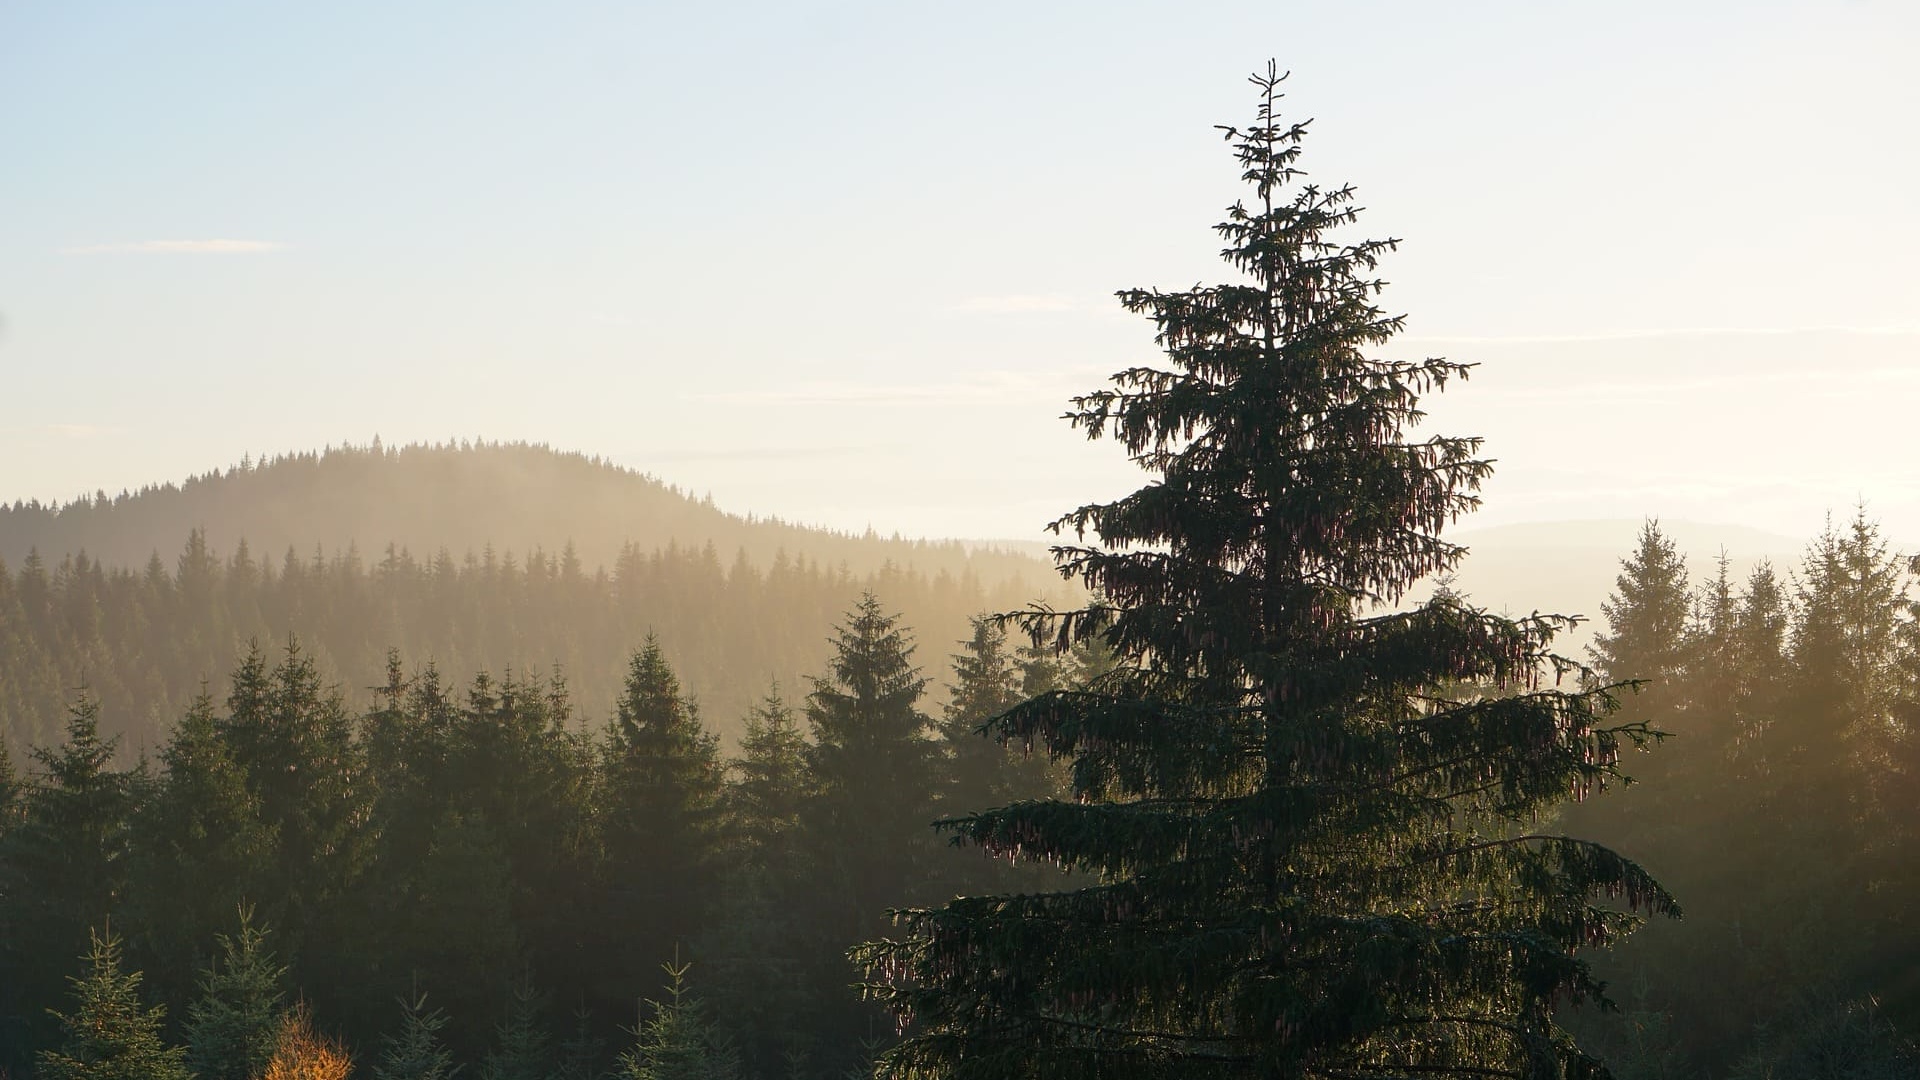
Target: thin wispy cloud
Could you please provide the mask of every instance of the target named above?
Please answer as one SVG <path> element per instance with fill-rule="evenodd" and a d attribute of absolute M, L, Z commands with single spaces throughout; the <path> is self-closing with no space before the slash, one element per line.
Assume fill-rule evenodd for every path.
<path fill-rule="evenodd" d="M 954 305 L 952 310 L 961 312 L 1011 314 L 1041 312 L 1057 312 L 1073 310 L 1079 307 L 1071 298 L 1057 294 L 1014 294 L 1008 295 L 969 297 Z"/>
<path fill-rule="evenodd" d="M 73 255 L 130 254 L 190 254 L 233 255 L 266 253 L 282 249 L 284 245 L 275 242 L 224 238 L 184 240 L 152 240 L 71 246 L 60 250 L 62 254 Z"/>
<path fill-rule="evenodd" d="M 865 444 L 816 446 L 800 445 L 736 448 L 675 449 L 625 455 L 625 460 L 639 468 L 662 462 L 742 462 L 751 463 L 863 457 L 879 453 L 897 453 L 911 448 L 900 444 Z"/>
<path fill-rule="evenodd" d="M 1884 367 L 1852 368 L 1837 366 L 1767 373 L 1738 373 L 1707 375 L 1677 375 L 1665 380 L 1572 382 L 1549 385 L 1491 388 L 1477 392 L 1489 399 L 1515 402 L 1565 400 L 1652 402 L 1656 400 L 1693 401 L 1710 392 L 1735 392 L 1746 398 L 1764 396 L 1769 387 L 1802 386 L 1800 393 L 1842 400 L 1855 400 L 1880 394 L 1891 388 L 1908 387 L 1920 382 L 1920 369 Z"/>
<path fill-rule="evenodd" d="M 37 432 L 68 439 L 86 439 L 99 437 L 124 430 L 114 426 L 83 423 L 47 423 L 0 429 L 5 430 Z"/>
<path fill-rule="evenodd" d="M 1702 327 L 1614 331 L 1610 332 L 1527 335 L 1436 335 L 1409 333 L 1401 339 L 1410 342 L 1450 344 L 1559 344 L 1713 337 L 1780 337 L 1800 335 L 1852 335 L 1874 337 L 1920 336 L 1920 327 L 1813 326 L 1809 327 Z"/>
<path fill-rule="evenodd" d="M 1039 376 L 1018 372 L 983 372 L 969 380 L 911 384 L 874 384 L 843 382 L 820 382 L 752 390 L 688 395 L 691 400 L 744 404 L 799 405 L 896 406 L 923 403 L 966 404 L 996 404 L 1043 401 L 1054 405 L 1087 388 L 1082 382 L 1073 380 L 1069 371 Z"/>

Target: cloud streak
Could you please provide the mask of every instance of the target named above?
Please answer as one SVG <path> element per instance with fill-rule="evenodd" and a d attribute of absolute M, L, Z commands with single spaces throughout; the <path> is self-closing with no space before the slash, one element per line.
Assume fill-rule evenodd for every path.
<path fill-rule="evenodd" d="M 123 254 L 210 254 L 217 255 L 256 254 L 280 250 L 284 245 L 267 241 L 219 238 L 188 240 L 153 240 L 71 246 L 60 250 L 62 254 L 75 255 Z"/>
<path fill-rule="evenodd" d="M 1009 314 L 1041 312 L 1057 312 L 1073 310 L 1078 306 L 1070 298 L 1057 294 L 1016 294 L 1008 295 L 970 297 L 954 305 L 952 309 L 959 312 Z"/>
<path fill-rule="evenodd" d="M 996 405 L 1014 402 L 1038 402 L 1063 405 L 1067 398 L 1088 388 L 1074 378 L 1077 372 L 1056 372 L 1043 375 L 1003 371 L 986 371 L 968 380 L 922 383 L 873 384 L 842 382 L 817 382 L 764 389 L 687 395 L 689 400 L 754 405 L 807 405 L 896 406 L 929 403 L 960 405 Z"/>
<path fill-rule="evenodd" d="M 1920 329 L 1910 327 L 1811 326 L 1807 327 L 1705 327 L 1617 331 L 1611 332 L 1526 335 L 1457 335 L 1409 333 L 1400 339 L 1408 342 L 1448 344 L 1566 344 L 1709 337 L 1781 337 L 1803 335 L 1853 335 L 1867 337 L 1901 337 L 1920 336 Z"/>
<path fill-rule="evenodd" d="M 1518 401 L 1584 400 L 1592 403 L 1615 402 L 1679 402 L 1698 403 L 1701 395 L 1716 391 L 1739 392 L 1744 398 L 1763 396 L 1770 387 L 1804 387 L 1793 399 L 1773 399 L 1785 407 L 1810 395 L 1824 399 L 1845 400 L 1872 399 L 1890 389 L 1899 390 L 1920 382 L 1920 369 L 1886 367 L 1848 368 L 1842 365 L 1833 366 L 1777 372 L 1698 375 L 1678 374 L 1666 380 L 1648 379 L 1634 382 L 1602 381 L 1476 389 L 1475 394 L 1485 400 Z"/>

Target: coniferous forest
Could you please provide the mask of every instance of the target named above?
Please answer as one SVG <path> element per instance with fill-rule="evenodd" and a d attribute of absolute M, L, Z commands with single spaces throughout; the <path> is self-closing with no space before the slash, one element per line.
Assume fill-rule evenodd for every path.
<path fill-rule="evenodd" d="M 1216 229 L 1230 281 L 1119 293 L 1164 354 L 1073 400 L 1066 422 L 1141 466 L 1142 486 L 1062 515 L 1049 580 L 1013 552 L 833 534 L 738 517 L 604 462 L 520 444 L 348 449 L 280 458 L 117 498 L 1 507 L 0 726 L 0 1076 L 24 1080 L 664 1080 L 1306 1078 L 1321 1080 L 1890 1080 L 1920 1076 L 1920 562 L 1893 548 L 1864 507 L 1810 541 L 1803 563 L 1734 576 L 1725 557 L 1681 551 L 1649 520 L 1582 656 L 1557 652 L 1572 618 L 1496 615 L 1443 584 L 1465 553 L 1446 531 L 1477 507 L 1492 466 L 1477 438 L 1422 430 L 1422 400 L 1459 390 L 1472 365 L 1444 358 L 1387 359 L 1403 329 L 1378 276 L 1398 241 L 1364 239 L 1355 190 L 1306 178 L 1307 125 L 1282 113 L 1281 73 L 1257 73 L 1252 120 L 1223 130 L 1245 187 Z"/>

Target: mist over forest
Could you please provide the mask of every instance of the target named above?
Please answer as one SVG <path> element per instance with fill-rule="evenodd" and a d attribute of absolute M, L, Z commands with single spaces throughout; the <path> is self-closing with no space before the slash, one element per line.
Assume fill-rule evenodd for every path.
<path fill-rule="evenodd" d="M 830 655 L 825 628 L 867 589 L 883 595 L 939 656 L 967 637 L 971 616 L 1072 596 L 1047 563 L 1003 546 L 856 536 L 731 515 L 653 479 L 580 456 L 527 445 L 347 448 L 281 457 L 116 497 L 0 507 L 0 561 L 10 579 L 0 592 L 21 607 L 0 657 L 0 729 L 20 745 L 51 738 L 72 689 L 84 685 L 102 707 L 108 734 L 125 736 L 129 750 L 153 747 L 206 681 L 222 679 L 252 645 L 273 651 L 296 639 L 324 677 L 358 707 L 367 704 L 392 649 L 410 670 L 431 665 L 451 677 L 482 670 L 543 681 L 559 670 L 591 716 L 610 711 L 631 651 L 654 632 L 712 726 L 733 741 L 749 705 L 776 684 L 796 693 Z"/>
<path fill-rule="evenodd" d="M 513 18 L 490 2 L 463 13 L 341 13 L 327 26 L 264 10 L 81 21 L 0 12 L 0 143 L 39 148 L 0 188 L 44 258 L 0 252 L 0 363 L 9 364 L 0 474 L 0 1080 L 1920 1080 L 1920 550 L 1905 543 L 1919 501 L 1884 451 L 1917 359 L 1898 250 L 1910 144 L 1883 135 L 1914 77 L 1899 11 L 1622 12 L 1589 27 L 1556 10 L 1234 11 L 1244 37 L 1301 29 L 1315 77 L 1264 62 L 1210 129 L 1183 56 L 1217 51 L 1221 12 L 996 15 L 619 9 Z M 1730 100 L 1723 56 L 1773 60 L 1806 53 L 1803 96 Z M 1859 211 L 1803 214 L 1816 148 Z M 109 492 L 136 467 L 160 471 L 221 441 L 220 467 Z M 4 104 L 41 86 L 96 147 Z M 1632 61 L 1646 69 L 1600 98 L 1569 86 Z M 320 417 L 388 436 L 312 447 Z M 1353 164 L 1386 172 L 1377 209 L 1342 177 Z M 111 239 L 148 221 L 178 222 L 197 238 Z M 1045 543 L 1008 527 L 1046 496 Z M 99 468 L 94 491 L 48 502 L 48 488 Z M 97 365 L 98 394 L 74 394 L 70 363 Z M 1220 195 L 1191 206 L 1201 154 Z M 7 453 L 66 440 L 73 461 Z M 419 441 L 450 417 L 479 437 Z M 1602 151 L 1641 171 L 1597 182 Z M 768 504 L 707 494 L 715 476 Z"/>

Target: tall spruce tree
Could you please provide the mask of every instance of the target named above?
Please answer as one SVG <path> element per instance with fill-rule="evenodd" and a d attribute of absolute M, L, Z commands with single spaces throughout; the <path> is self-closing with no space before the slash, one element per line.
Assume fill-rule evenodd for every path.
<path fill-rule="evenodd" d="M 796 899 L 796 923 L 806 935 L 806 980 L 816 1052 L 809 1055 L 810 1067 L 832 1071 L 855 1063 L 849 1054 L 860 1039 L 885 1026 L 885 1018 L 850 990 L 859 973 L 847 960 L 846 949 L 883 929 L 888 908 L 926 901 L 937 844 L 927 827 L 936 816 L 933 787 L 936 749 L 931 719 L 918 708 L 927 681 L 913 662 L 915 646 L 910 633 L 867 591 L 835 630 L 828 676 L 815 678 L 805 709 L 812 737 L 806 754 L 813 785 L 800 817 L 799 833 L 808 887 Z"/>
<path fill-rule="evenodd" d="M 16 918 L 10 893 L 26 884 L 10 864 L 10 833 L 16 828 L 21 801 L 22 787 L 7 750 L 4 737 L 0 737 L 0 963 L 8 970 L 18 970 L 20 950 L 13 929 Z M 23 1004 L 17 987 L 0 985 L 0 1045 L 6 1045 L 9 1035 L 18 1040 L 23 1019 Z M 13 1054 L 0 1051 L 0 1069 L 12 1063 Z"/>
<path fill-rule="evenodd" d="M 1730 752 L 1741 774 L 1750 775 L 1764 768 L 1763 740 L 1779 709 L 1789 668 L 1787 660 L 1787 638 L 1790 621 L 1787 597 L 1770 562 L 1762 560 L 1751 572 L 1735 605 L 1734 631 L 1737 671 L 1732 708 L 1737 723 Z"/>
<path fill-rule="evenodd" d="M 955 812 L 966 812 L 1046 794 L 1044 759 L 1024 756 L 1019 748 L 1011 748 L 983 736 L 983 724 L 1024 700 L 1023 683 L 1029 668 L 1008 644 L 1006 629 L 999 621 L 983 616 L 971 620 L 972 637 L 962 643 L 963 651 L 952 658 L 953 680 L 949 700 L 939 726 L 945 752 L 943 802 Z"/>
<path fill-rule="evenodd" d="M 91 928 L 105 924 L 124 904 L 130 819 L 136 807 L 145 773 L 113 768 L 119 739 L 101 737 L 98 701 L 84 686 L 68 709 L 65 743 L 56 748 L 35 746 L 31 752 L 36 768 L 17 821 L 0 844 L 0 957 L 7 976 L 0 980 L 0 1067 L 27 1063 L 18 1056 L 47 1043 L 52 1034 L 46 1006 L 59 997 L 74 956 L 88 945 Z"/>
<path fill-rule="evenodd" d="M 914 642 L 895 616 L 886 613 L 875 594 L 867 591 L 836 631 L 829 677 L 815 679 L 805 708 L 813 737 L 808 753 L 815 788 L 802 818 L 828 901 L 839 909 L 828 916 L 828 923 L 852 941 L 876 926 L 883 909 L 914 899 L 925 879 L 930 848 L 925 828 L 934 816 L 931 788 L 935 753 L 931 720 L 917 708 L 927 682 L 913 662 Z"/>
<path fill-rule="evenodd" d="M 804 976 L 812 942 L 794 931 L 795 913 L 806 910 L 811 881 L 798 836 L 800 815 L 809 795 L 805 738 L 776 684 L 747 715 L 739 757 L 729 764 L 735 778 L 727 788 L 728 820 L 739 850 L 729 864 L 719 924 L 708 951 L 709 988 L 718 1013 L 750 1074 L 771 1076 L 783 1056 L 811 1042 L 810 995 Z"/>
<path fill-rule="evenodd" d="M 623 984 L 637 971 L 652 970 L 707 930 L 716 900 L 720 866 L 718 857 L 724 777 L 716 738 L 704 729 L 694 702 L 685 695 L 656 638 L 650 634 L 641 650 L 631 657 L 626 682 L 604 747 L 605 846 L 610 889 L 607 899 L 614 905 L 606 928 L 615 934 L 607 953 L 621 957 L 621 967 L 608 973 L 610 981 Z"/>
<path fill-rule="evenodd" d="M 1009 644 L 1006 625 L 996 619 L 980 615 L 971 621 L 972 634 L 952 660 L 953 679 L 949 700 L 939 724 L 943 752 L 939 807 L 942 817 L 956 816 L 1025 799 L 1042 798 L 1057 792 L 1047 754 L 1030 745 L 1013 746 L 988 736 L 983 725 L 1028 697 L 1025 686 L 1036 680 L 1054 680 L 1066 675 L 1071 666 L 1050 655 L 1053 664 L 1044 667 L 1040 657 L 1022 656 Z M 1046 866 L 1010 866 L 1006 861 L 987 858 L 977 850 L 940 860 L 937 877 L 955 895 L 1049 887 L 1054 876 Z"/>
<path fill-rule="evenodd" d="M 1653 519 L 1644 522 L 1634 553 L 1623 561 L 1613 594 L 1601 606 L 1608 628 L 1597 636 L 1591 651 L 1594 663 L 1608 677 L 1615 680 L 1647 680 L 1657 687 L 1667 687 L 1683 665 L 1690 607 L 1688 576 L 1685 559 Z"/>
<path fill-rule="evenodd" d="M 1890 551 L 1877 526 L 1861 507 L 1845 528 L 1836 529 L 1831 521 L 1807 551 L 1798 581 L 1791 656 L 1793 675 L 1788 691 L 1791 706 L 1783 722 L 1772 726 L 1771 759 L 1792 770 L 1793 798 L 1847 798 L 1848 785 L 1840 782 L 1850 763 L 1873 762 L 1896 709 L 1900 680 L 1898 660 L 1904 597 L 1910 584 L 1905 559 Z"/>
<path fill-rule="evenodd" d="M 133 819 L 129 881 L 130 903 L 139 929 L 132 935 L 132 947 L 153 978 L 153 991 L 177 1013 L 194 991 L 194 974 L 202 965 L 207 947 L 250 898 L 259 895 L 263 870 L 274 846 L 271 831 L 261 822 L 259 803 L 218 728 L 210 693 L 203 687 L 159 753 L 163 769 L 153 792 Z"/>
<path fill-rule="evenodd" d="M 1683 773 L 1705 741 L 1697 738 L 1696 712 L 1689 709 L 1689 688 L 1699 684 L 1681 682 L 1697 652 L 1698 637 L 1685 557 L 1651 518 L 1643 523 L 1632 554 L 1622 560 L 1613 592 L 1601 605 L 1605 625 L 1588 651 L 1601 679 L 1632 684 L 1633 693 L 1623 706 L 1623 715 L 1669 734 L 1683 735 L 1676 748 L 1632 762 L 1633 780 L 1649 782 L 1620 797 L 1568 809 L 1562 818 L 1568 826 L 1611 843 L 1626 843 L 1657 867 L 1666 862 L 1660 840 L 1675 838 L 1675 770 Z"/>
<path fill-rule="evenodd" d="M 14 824 L 16 808 L 21 790 L 20 780 L 4 737 L 0 737 L 0 842 L 4 841 L 5 836 Z"/>
<path fill-rule="evenodd" d="M 880 979 L 871 991 L 915 1024 L 881 1068 L 895 1078 L 1508 1077 L 1542 1080 L 1605 1074 L 1557 1025 L 1555 1007 L 1601 993 L 1577 952 L 1617 941 L 1639 918 L 1597 902 L 1603 893 L 1643 910 L 1674 912 L 1674 901 L 1644 871 L 1605 848 L 1534 827 L 1559 802 L 1609 781 L 1624 730 L 1606 723 L 1606 693 L 1540 676 L 1556 620 L 1495 618 L 1445 594 L 1405 611 L 1390 609 L 1418 579 L 1454 566 L 1463 551 L 1438 533 L 1469 508 L 1489 467 L 1472 438 L 1409 439 L 1421 396 L 1466 373 L 1458 362 L 1368 359 L 1403 326 L 1376 306 L 1375 262 L 1394 242 L 1341 240 L 1356 215 L 1353 189 L 1305 183 L 1298 162 L 1306 127 L 1276 113 L 1281 75 L 1268 66 L 1253 127 L 1226 129 L 1253 193 L 1219 228 L 1241 282 L 1180 292 L 1124 291 L 1122 304 L 1153 319 L 1170 364 L 1121 371 L 1112 388 L 1078 398 L 1072 420 L 1092 437 L 1113 435 L 1154 478 L 1130 496 L 1070 512 L 1056 528 L 1102 542 L 1059 547 L 1060 567 L 1105 599 L 1070 613 L 1035 612 L 1030 628 L 1064 643 L 1101 636 L 1121 665 L 1087 689 L 1052 692 L 1003 714 L 996 731 L 1072 758 L 1076 802 L 1032 801 L 968 817 L 953 828 L 991 850 L 1084 869 L 1097 883 L 1062 893 L 970 897 L 900 915 L 907 936 L 856 951 Z"/>
<path fill-rule="evenodd" d="M 276 929 L 300 982 L 307 983 L 337 957 L 337 950 L 307 948 L 310 939 L 330 932 L 329 921 L 341 917 L 337 902 L 364 865 L 367 843 L 365 824 L 367 812 L 362 749 L 354 738 L 354 721 L 338 691 L 325 688 L 312 655 L 290 640 L 279 663 L 270 667 L 258 646 L 252 645 L 231 677 L 227 716 L 216 721 L 215 730 L 246 777 L 248 791 L 257 802 L 260 821 L 274 840 L 261 872 L 260 908 Z"/>
<path fill-rule="evenodd" d="M 747 849 L 747 861 L 754 862 L 780 857 L 781 849 L 790 845 L 808 792 L 807 743 L 794 714 L 774 684 L 763 699 L 747 712 L 739 756 L 729 763 L 735 778 L 726 793 L 729 824 L 738 841 Z"/>

